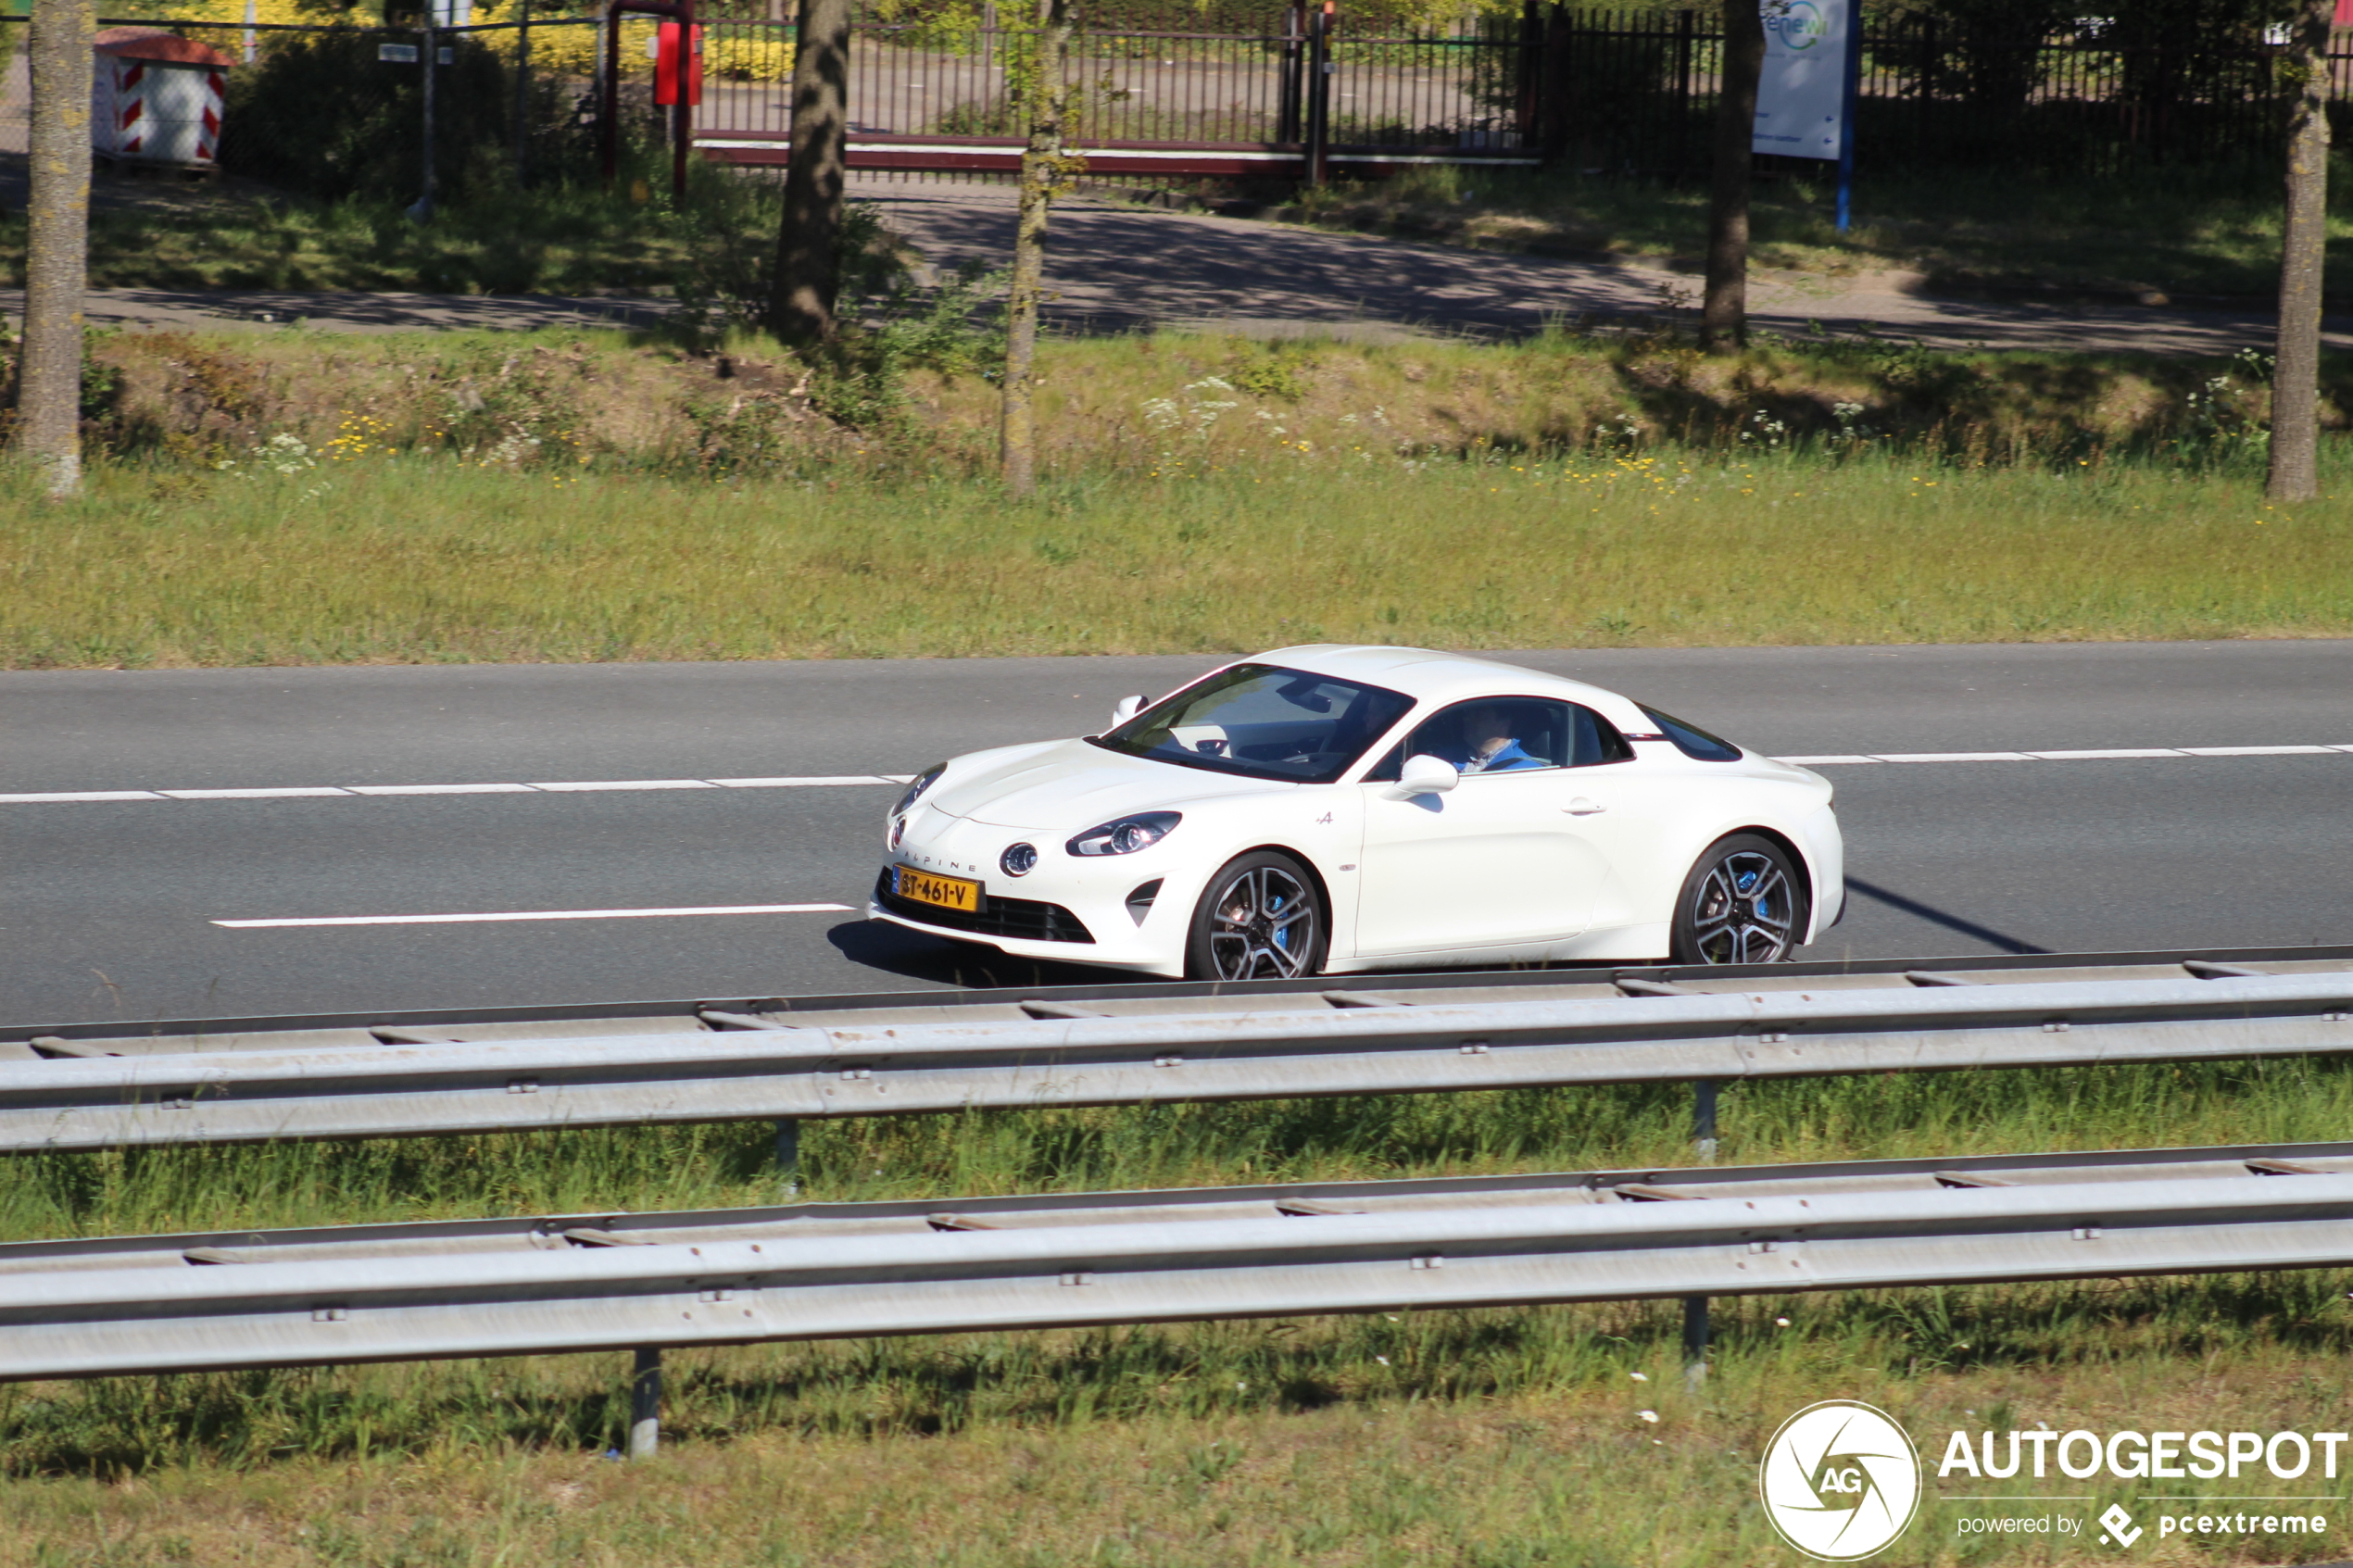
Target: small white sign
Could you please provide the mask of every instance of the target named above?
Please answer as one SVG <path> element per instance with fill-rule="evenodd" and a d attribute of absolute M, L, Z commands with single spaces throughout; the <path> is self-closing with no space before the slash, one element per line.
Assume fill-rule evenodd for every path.
<path fill-rule="evenodd" d="M 1755 152 L 1833 160 L 1840 158 L 1845 117 L 1847 33 L 1854 16 L 1852 0 L 1764 0 L 1760 6 L 1767 41 L 1752 145 Z"/>
<path fill-rule="evenodd" d="M 410 64 L 417 63 L 420 57 L 420 46 L 414 44 L 379 44 L 378 56 L 379 62 Z"/>

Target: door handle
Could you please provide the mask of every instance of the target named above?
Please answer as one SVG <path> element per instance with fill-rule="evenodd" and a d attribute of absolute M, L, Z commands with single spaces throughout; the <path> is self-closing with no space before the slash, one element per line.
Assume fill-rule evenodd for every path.
<path fill-rule="evenodd" d="M 1607 809 L 1583 797 L 1578 797 L 1561 809 L 1572 815 L 1585 815 L 1599 814 Z"/>

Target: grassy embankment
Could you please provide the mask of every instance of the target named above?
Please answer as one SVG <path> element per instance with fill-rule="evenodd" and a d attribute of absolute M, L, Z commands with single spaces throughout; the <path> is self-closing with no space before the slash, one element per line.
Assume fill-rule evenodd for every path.
<path fill-rule="evenodd" d="M 474 1562 L 943 1563 L 1743 1564 L 1779 1558 L 1753 1503 L 1755 1457 L 1784 1414 L 1830 1395 L 1870 1399 L 1936 1444 L 1950 1427 L 2342 1428 L 2353 1332 L 2340 1278 L 2322 1274 L 1818 1296 L 1719 1304 L 1712 1375 L 1697 1395 L 1682 1387 L 1671 1305 L 1428 1313 L 674 1353 L 666 1411 L 673 1451 L 649 1471 L 602 1462 L 623 1421 L 625 1358 L 607 1356 L 0 1388 L 1 1563 L 470 1563 Z M 817 1199 L 1667 1163 L 1682 1160 L 1687 1098 L 1671 1086 L 1247 1106 L 988 1113 L 812 1125 L 803 1134 L 806 1194 Z M 0 1237 L 774 1200 L 761 1128 L 610 1131 L 534 1136 L 32 1158 L 0 1192 Z M 2332 1136 L 2353 1110 L 2353 1079 L 2336 1062 L 2293 1062 L 1743 1085 L 1725 1103 L 1723 1158 L 1736 1161 Z M 1943 1487 L 1888 1563 L 2082 1562 L 2108 1549 L 2033 1537 L 1962 1544 L 1957 1484 Z M 2171 1542 L 2146 1558 L 2159 1563 L 2316 1561 L 2343 1551 L 2326 1538 Z M 2244 1489 L 2273 1496 L 2343 1489 L 2261 1480 Z M 2136 1490 L 2108 1482 L 2086 1512 Z"/>
<path fill-rule="evenodd" d="M 248 335 L 121 332 L 102 343 L 98 431 L 114 450 L 79 504 L 41 508 L 14 477 L 5 499 L 22 520 L 0 543 L 0 667 L 1235 650 L 1325 637 L 1472 646 L 1875 642 L 2342 634 L 2353 629 L 2353 521 L 2343 500 L 2274 510 L 2259 500 L 2261 402 L 2244 366 L 2074 357 L 1947 354 L 1872 343 L 1769 345 L 1722 362 L 1667 341 L 1281 345 L 1179 336 L 1051 344 L 1041 397 L 1051 484 L 1035 503 L 1009 503 L 988 479 L 995 393 L 983 377 L 902 365 L 888 374 L 810 374 L 753 343 L 702 353 L 598 332 L 355 339 L 287 332 Z"/>

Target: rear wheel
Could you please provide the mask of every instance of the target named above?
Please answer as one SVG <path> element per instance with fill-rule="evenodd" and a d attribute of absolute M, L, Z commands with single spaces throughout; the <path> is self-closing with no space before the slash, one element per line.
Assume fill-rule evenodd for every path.
<path fill-rule="evenodd" d="M 1330 935 L 1323 898 L 1304 868 L 1290 856 L 1275 851 L 1253 851 L 1229 862 L 1212 878 L 1193 915 L 1187 948 L 1187 976 L 1207 980 L 1285 979 L 1317 973 L 1325 962 Z"/>
<path fill-rule="evenodd" d="M 1672 961 L 1682 964 L 1768 963 L 1786 960 L 1805 935 L 1806 898 L 1802 878 L 1787 851 L 1762 835 L 1733 834 L 1713 844 L 1697 860 L 1679 895 L 1672 934 Z"/>

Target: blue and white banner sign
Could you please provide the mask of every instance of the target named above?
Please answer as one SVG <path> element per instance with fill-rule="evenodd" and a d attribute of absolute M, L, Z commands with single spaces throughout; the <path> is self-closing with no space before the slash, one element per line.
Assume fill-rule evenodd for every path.
<path fill-rule="evenodd" d="M 1767 43 L 1753 141 L 1755 153 L 1834 160 L 1840 158 L 1847 115 L 1849 31 L 1854 20 L 1854 0 L 1764 0 L 1761 8 Z"/>

